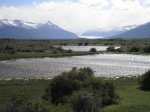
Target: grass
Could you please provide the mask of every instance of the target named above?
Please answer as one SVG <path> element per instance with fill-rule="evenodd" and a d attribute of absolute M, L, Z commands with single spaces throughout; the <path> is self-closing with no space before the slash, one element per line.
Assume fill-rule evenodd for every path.
<path fill-rule="evenodd" d="M 126 77 L 121 77 L 119 78 L 113 81 L 113 82 L 116 88 L 116 90 L 120 97 L 120 103 L 117 105 L 113 105 L 104 107 L 102 110 L 102 112 L 149 112 L 150 110 L 150 92 L 143 91 L 139 90 L 138 81 L 137 77 L 125 78 Z M 45 88 L 47 87 L 50 81 L 50 79 L 46 80 L 47 79 L 32 79 L 28 80 L 22 79 L 14 79 L 10 80 L 0 80 L 0 105 L 1 105 L 5 103 L 9 100 L 9 96 L 15 91 L 22 89 L 25 87 L 29 92 L 31 96 L 32 97 L 30 97 L 32 101 L 37 101 L 41 99 L 41 97 L 44 93 Z"/>
<path fill-rule="evenodd" d="M 24 88 L 28 90 L 30 94 L 32 101 L 37 101 L 41 99 L 41 97 L 44 93 L 45 88 L 47 87 L 50 81 L 50 79 L 46 80 L 47 79 L 31 79 L 27 80 L 23 79 L 12 79 L 10 80 L 0 80 L 0 105 L 4 104 L 4 103 L 8 102 L 11 95 L 13 93 L 19 90 L 22 90 Z"/>
<path fill-rule="evenodd" d="M 0 53 L 0 61 L 8 60 L 22 58 L 37 58 L 52 57 L 60 57 L 69 56 L 73 56 L 88 55 L 97 54 L 101 52 L 78 52 L 66 53 L 62 53 L 60 52 L 56 54 L 51 53 L 53 52 L 49 52 L 45 51 L 47 52 L 38 52 L 40 53 L 32 52 L 18 52 L 14 54 L 2 53 Z"/>
<path fill-rule="evenodd" d="M 150 92 L 147 92 L 139 90 L 138 85 L 138 79 L 136 77 L 128 78 L 122 78 L 124 77 L 120 78 L 114 81 L 114 84 L 116 88 L 118 95 L 119 93 L 120 99 L 120 103 L 118 105 L 114 105 L 106 107 L 103 110 L 103 112 L 149 112 L 150 110 Z"/>

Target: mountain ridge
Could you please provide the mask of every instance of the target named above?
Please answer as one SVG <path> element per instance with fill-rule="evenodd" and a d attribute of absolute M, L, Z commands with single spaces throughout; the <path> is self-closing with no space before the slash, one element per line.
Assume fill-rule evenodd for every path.
<path fill-rule="evenodd" d="M 25 39 L 77 39 L 78 37 L 77 35 L 71 32 L 65 30 L 56 25 L 49 21 L 46 23 L 34 23 L 21 20 L 11 20 L 4 19 L 0 20 L 0 38 L 8 38 Z"/>
<path fill-rule="evenodd" d="M 82 36 L 97 36 L 107 38 L 108 37 L 117 35 L 123 33 L 136 27 L 138 26 L 136 25 L 129 25 L 127 26 L 117 27 L 110 29 L 106 30 L 106 29 L 99 28 L 97 29 L 87 31 L 83 33 L 82 32 Z"/>

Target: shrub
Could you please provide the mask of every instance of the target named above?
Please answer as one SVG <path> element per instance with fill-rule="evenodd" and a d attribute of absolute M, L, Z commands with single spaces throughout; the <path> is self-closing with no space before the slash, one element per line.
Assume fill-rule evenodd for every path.
<path fill-rule="evenodd" d="M 13 50 L 7 50 L 7 53 L 10 54 L 15 54 L 16 52 L 16 51 L 12 49 Z"/>
<path fill-rule="evenodd" d="M 89 77 L 92 77 L 93 75 L 93 71 L 89 68 L 82 68 L 78 70 L 75 68 L 72 69 L 72 70 L 68 72 L 64 72 L 60 75 L 53 78 L 45 92 L 45 96 L 44 94 L 43 99 L 50 101 L 51 99 L 51 103 L 58 105 L 59 103 L 63 103 L 67 102 L 67 96 L 72 94 L 73 91 L 79 90 L 82 85 L 82 81 Z"/>
<path fill-rule="evenodd" d="M 81 91 L 77 92 L 73 93 L 73 94 L 71 98 L 71 103 L 73 107 L 73 112 L 99 112 L 101 105 L 101 100 L 99 96 L 98 98 L 92 93 L 90 93 L 86 91 Z"/>
<path fill-rule="evenodd" d="M 70 53 L 74 52 L 70 49 L 66 50 L 66 53 Z"/>
<path fill-rule="evenodd" d="M 79 41 L 78 46 L 82 46 L 82 42 L 80 42 Z"/>
<path fill-rule="evenodd" d="M 96 48 L 92 48 L 88 51 L 91 52 L 97 52 Z"/>
<path fill-rule="evenodd" d="M 73 99 L 71 102 L 73 101 L 72 105 L 74 108 L 77 106 L 78 106 L 75 110 L 78 112 L 81 112 L 76 109 L 79 108 L 84 112 L 83 110 L 89 106 L 87 105 L 92 105 L 92 107 L 90 107 L 90 109 L 95 107 L 96 106 L 101 104 L 103 106 L 112 104 L 117 103 L 118 98 L 115 92 L 115 88 L 112 83 L 111 83 L 100 78 L 96 78 L 95 79 L 94 74 L 92 69 L 88 67 L 86 68 L 82 68 L 78 69 L 74 67 L 71 71 L 68 72 L 64 72 L 60 75 L 55 77 L 51 80 L 50 85 L 46 88 L 45 93 L 42 98 L 46 100 L 51 102 L 53 104 L 57 105 L 60 103 L 64 104 L 70 101 L 69 99 Z M 84 109 L 84 107 L 81 107 L 77 104 L 86 105 Z M 83 100 L 86 101 L 87 104 L 83 103 L 82 99 Z M 92 111 L 95 112 L 97 111 Z M 90 102 L 87 102 L 88 101 Z"/>
<path fill-rule="evenodd" d="M 36 49 L 33 51 L 38 53 L 39 52 L 45 52 L 45 50 L 43 49 L 37 48 L 39 49 Z"/>
<path fill-rule="evenodd" d="M 123 48 L 119 48 L 114 50 L 117 52 L 124 52 L 124 49 Z"/>
<path fill-rule="evenodd" d="M 114 52 L 115 51 L 115 47 L 114 46 L 110 46 L 105 50 L 112 52 Z"/>
<path fill-rule="evenodd" d="M 26 89 L 25 89 L 18 91 L 14 93 L 10 96 L 10 101 L 6 104 L 2 106 L 1 105 L 0 112 L 51 112 L 48 110 L 50 110 L 45 102 L 41 101 L 43 102 L 38 102 L 34 103 L 29 100 L 29 94 Z"/>
<path fill-rule="evenodd" d="M 149 70 L 146 72 L 141 76 L 140 75 L 139 81 L 140 89 L 148 91 L 150 91 L 150 70 Z"/>
<path fill-rule="evenodd" d="M 145 46 L 143 49 L 144 52 L 146 53 L 150 53 L 150 46 Z"/>
<path fill-rule="evenodd" d="M 88 42 L 86 42 L 85 41 L 84 46 L 87 46 L 88 44 Z"/>
<path fill-rule="evenodd" d="M 140 50 L 140 47 L 134 46 L 130 48 L 129 47 L 129 52 L 140 52 L 141 48 Z"/>
<path fill-rule="evenodd" d="M 118 96 L 115 92 L 115 88 L 113 84 L 110 82 L 102 80 L 104 79 L 98 78 L 91 78 L 87 79 L 84 83 L 84 88 L 86 88 L 86 90 L 90 91 L 94 93 L 95 93 L 96 96 L 101 98 L 101 105 L 103 106 L 112 104 L 117 103 L 118 103 L 119 96 L 118 98 Z"/>
<path fill-rule="evenodd" d="M 13 47 L 11 47 L 7 45 L 5 48 L 5 50 L 13 50 Z"/>
<path fill-rule="evenodd" d="M 59 52 L 57 50 L 52 50 L 54 51 L 51 53 L 56 54 Z"/>

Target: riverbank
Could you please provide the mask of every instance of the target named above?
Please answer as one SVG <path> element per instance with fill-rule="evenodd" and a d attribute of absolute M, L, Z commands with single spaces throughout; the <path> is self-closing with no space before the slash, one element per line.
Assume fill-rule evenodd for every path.
<path fill-rule="evenodd" d="M 150 108 L 150 92 L 141 91 L 139 88 L 138 81 L 138 77 L 120 77 L 116 79 L 107 79 L 114 83 L 116 90 L 120 97 L 120 101 L 119 104 L 105 107 L 102 110 L 102 112 L 149 112 Z M 9 96 L 14 92 L 20 89 L 25 88 L 29 91 L 30 95 L 30 99 L 33 101 L 37 101 L 41 100 L 41 97 L 44 93 L 45 88 L 49 85 L 50 81 L 50 79 L 13 79 L 9 80 L 0 80 L 0 93 L 3 93 L 1 94 L 0 95 L 0 105 L 4 104 L 5 103 L 9 100 Z M 63 110 L 61 111 L 63 112 Z"/>
<path fill-rule="evenodd" d="M 103 53 L 103 51 L 95 52 L 74 52 L 74 51 L 71 53 L 60 53 L 54 54 L 50 52 L 38 52 L 40 53 L 32 52 L 18 52 L 14 54 L 2 53 L 0 53 L 0 61 L 10 60 L 17 59 L 21 59 L 28 58 L 26 59 L 31 58 L 43 58 L 47 57 L 52 58 L 63 57 L 72 56 L 76 56 L 91 55 L 96 54 Z"/>

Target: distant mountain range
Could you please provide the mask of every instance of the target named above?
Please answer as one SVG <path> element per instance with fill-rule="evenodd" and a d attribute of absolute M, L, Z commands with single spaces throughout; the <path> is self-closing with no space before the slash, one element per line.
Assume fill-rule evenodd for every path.
<path fill-rule="evenodd" d="M 137 27 L 137 25 L 130 25 L 128 26 L 118 27 L 111 29 L 107 30 L 101 29 L 96 29 L 84 32 L 82 35 L 83 36 L 93 36 L 104 37 L 104 38 L 113 36 L 118 35 L 125 32 Z"/>
<path fill-rule="evenodd" d="M 124 38 L 137 39 L 135 38 L 142 39 L 150 39 L 150 22 L 146 23 L 137 27 L 130 30 L 122 33 L 115 36 L 111 36 L 108 38 Z"/>
<path fill-rule="evenodd" d="M 46 23 L 45 24 L 41 23 L 33 23 L 20 20 L 11 20 L 4 19 L 0 20 L 0 38 L 7 38 L 24 39 L 76 39 L 79 37 L 75 34 L 65 30 L 54 24 L 49 21 Z"/>
<path fill-rule="evenodd" d="M 144 24 L 137 26 L 139 25 L 131 25 L 122 27 L 118 27 L 110 30 L 105 30 L 101 29 L 91 30 L 83 33 L 82 36 L 98 36 L 106 38 L 120 38 L 135 39 L 147 39 L 149 38 L 150 40 L 150 22 Z"/>

